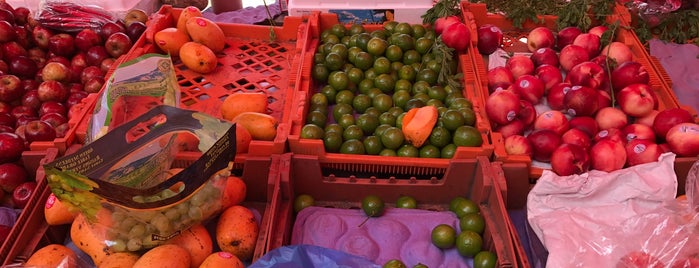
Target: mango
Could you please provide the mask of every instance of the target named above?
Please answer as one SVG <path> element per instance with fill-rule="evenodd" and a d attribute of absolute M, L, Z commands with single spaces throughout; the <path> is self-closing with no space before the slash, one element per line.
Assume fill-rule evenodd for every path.
<path fill-rule="evenodd" d="M 163 51 L 173 56 L 179 56 L 179 51 L 183 44 L 191 41 L 190 37 L 184 32 L 174 27 L 170 27 L 159 31 L 154 35 L 154 41 L 157 46 Z"/>
<path fill-rule="evenodd" d="M 225 44 L 225 35 L 221 28 L 214 22 L 208 19 L 201 17 L 191 17 L 186 21 L 186 25 L 187 31 L 191 39 L 195 42 L 200 43 L 210 48 L 215 53 L 223 51 Z"/>
<path fill-rule="evenodd" d="M 231 120 L 243 112 L 252 112 L 265 113 L 268 106 L 267 96 L 265 93 L 257 92 L 236 92 L 226 97 L 223 102 L 221 108 L 222 119 Z"/>
<path fill-rule="evenodd" d="M 248 261 L 252 259 L 254 253 L 259 232 L 259 226 L 254 215 L 251 210 L 241 205 L 236 205 L 228 208 L 221 214 L 216 227 L 216 239 L 220 249 L 223 251 L 231 253 L 243 261 Z"/>
<path fill-rule="evenodd" d="M 192 6 L 188 6 L 183 9 L 180 15 L 177 20 L 176 24 L 176 28 L 188 35 L 190 35 L 189 34 L 186 27 L 186 23 L 189 18 L 196 17 L 202 17 L 202 15 L 201 10 L 200 10 L 196 7 Z"/>
<path fill-rule="evenodd" d="M 180 58 L 184 65 L 188 68 L 196 72 L 204 74 L 209 73 L 215 70 L 218 62 L 218 60 L 214 52 L 206 46 L 199 43 L 193 42 L 188 42 L 183 44 L 179 51 Z"/>
<path fill-rule="evenodd" d="M 236 116 L 231 122 L 239 124 L 237 127 L 244 127 L 251 135 L 253 140 L 259 140 L 272 141 L 276 137 L 277 131 L 277 127 L 278 123 L 277 119 L 267 114 L 254 112 L 245 112 Z"/>

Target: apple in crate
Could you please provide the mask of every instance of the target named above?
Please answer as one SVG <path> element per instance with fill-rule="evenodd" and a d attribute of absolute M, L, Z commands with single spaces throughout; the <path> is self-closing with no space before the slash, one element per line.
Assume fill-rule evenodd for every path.
<path fill-rule="evenodd" d="M 13 192 L 15 188 L 28 180 L 29 176 L 25 169 L 21 166 L 17 164 L 13 163 L 4 163 L 0 165 L 0 191 L 3 191 L 9 193 Z"/>
<path fill-rule="evenodd" d="M 543 162 L 550 162 L 553 151 L 555 151 L 562 142 L 559 134 L 551 130 L 547 129 L 539 129 L 541 130 L 536 130 L 529 134 L 527 138 L 532 145 L 533 150 L 532 157 L 535 160 Z"/>
<path fill-rule="evenodd" d="M 516 79 L 512 86 L 513 91 L 520 96 L 520 98 L 533 104 L 539 103 L 544 94 L 545 90 L 545 86 L 543 82 L 535 76 L 531 75 L 522 75 Z"/>
<path fill-rule="evenodd" d="M 552 110 L 563 110 L 566 108 L 564 100 L 566 93 L 572 88 L 572 84 L 563 82 L 565 83 L 559 83 L 550 88 L 546 96 L 547 100 L 547 103 Z"/>
<path fill-rule="evenodd" d="M 4 102 L 9 103 L 13 102 L 18 99 L 24 94 L 23 90 L 20 86 L 21 80 L 17 76 L 10 74 L 0 75 L 0 101 Z"/>
<path fill-rule="evenodd" d="M 36 191 L 37 183 L 33 181 L 28 181 L 30 182 L 25 182 L 16 187 L 13 192 L 12 199 L 14 204 L 16 208 L 24 208 L 29 202 L 33 193 Z"/>
<path fill-rule="evenodd" d="M 600 130 L 593 138 L 593 143 L 595 143 L 601 140 L 605 139 L 609 139 L 615 142 L 619 143 L 623 146 L 625 146 L 627 140 L 623 133 L 620 129 L 614 128 L 610 128 L 608 129 Z"/>
<path fill-rule="evenodd" d="M 614 41 L 605 46 L 602 50 L 600 54 L 605 55 L 612 59 L 619 65 L 623 64 L 625 62 L 632 61 L 633 57 L 632 51 L 626 44 L 619 42 Z"/>
<path fill-rule="evenodd" d="M 592 140 L 591 136 L 584 131 L 578 128 L 571 128 L 561 136 L 562 143 L 567 144 L 574 144 L 579 146 L 583 148 L 588 148 L 592 145 Z"/>
<path fill-rule="evenodd" d="M 528 35 L 527 40 L 527 46 L 530 52 L 534 52 L 540 48 L 552 48 L 555 44 L 556 39 L 552 31 L 545 27 L 538 27 L 531 30 Z"/>
<path fill-rule="evenodd" d="M 25 139 L 29 142 L 40 141 L 53 141 L 56 137 L 56 130 L 52 125 L 47 122 L 39 120 L 34 120 L 27 123 L 24 130 Z"/>
<path fill-rule="evenodd" d="M 132 40 L 123 32 L 118 32 L 109 36 L 105 41 L 104 45 L 106 49 L 108 54 L 115 58 L 117 58 L 122 55 L 128 52 L 132 45 Z"/>
<path fill-rule="evenodd" d="M 48 47 L 48 51 L 56 55 L 62 56 L 69 57 L 73 55 L 75 51 L 74 38 L 72 35 L 65 33 L 59 33 L 49 37 Z"/>
<path fill-rule="evenodd" d="M 566 116 L 561 111 L 549 110 L 551 111 L 546 111 L 538 115 L 534 123 L 534 129 L 539 130 L 546 129 L 551 130 L 559 136 L 566 132 L 569 128 L 569 122 Z"/>
<path fill-rule="evenodd" d="M 77 33 L 74 38 L 74 43 L 77 48 L 82 51 L 86 51 L 93 46 L 99 46 L 104 44 L 101 36 L 96 31 L 92 29 L 86 28 Z"/>
<path fill-rule="evenodd" d="M 0 133 L 0 163 L 5 163 L 17 161 L 21 158 L 21 155 L 25 148 L 25 142 L 21 137 L 14 133 Z"/>
<path fill-rule="evenodd" d="M 625 147 L 626 152 L 627 156 L 627 166 L 633 166 L 641 164 L 654 162 L 658 160 L 663 151 L 653 140 L 643 139 L 635 139 L 628 142 Z"/>
<path fill-rule="evenodd" d="M 569 144 L 563 143 L 553 151 L 551 155 L 551 163 L 552 171 L 561 176 L 567 176 L 587 172 L 590 166 L 590 158 L 585 148 L 575 144 Z"/>
<path fill-rule="evenodd" d="M 621 129 L 623 134 L 626 138 L 627 142 L 636 139 L 644 139 L 654 141 L 656 140 L 656 137 L 654 131 L 651 127 L 641 124 L 636 123 L 632 124 L 627 124 L 625 127 Z"/>
<path fill-rule="evenodd" d="M 600 38 L 596 35 L 588 33 L 583 33 L 574 38 L 573 44 L 583 47 L 588 53 L 592 57 L 598 55 L 600 51 L 601 47 Z"/>
<path fill-rule="evenodd" d="M 545 90 L 548 91 L 553 87 L 558 84 L 563 82 L 563 77 L 561 72 L 559 68 L 555 66 L 547 64 L 539 65 L 535 70 L 535 75 L 543 82 L 545 86 Z"/>
<path fill-rule="evenodd" d="M 638 62 L 634 61 L 629 61 L 619 65 L 612 71 L 611 76 L 612 87 L 616 93 L 625 87 L 632 84 L 649 84 L 649 74 L 643 65 Z"/>
<path fill-rule="evenodd" d="M 148 15 L 147 14 L 144 10 L 136 8 L 130 10 L 125 14 L 124 19 L 124 23 L 127 28 L 133 23 L 135 22 L 146 23 L 148 19 Z"/>
<path fill-rule="evenodd" d="M 450 25 L 454 23 L 461 23 L 461 20 L 456 16 L 447 16 L 445 17 L 441 17 L 435 20 L 434 27 L 435 33 L 439 35 Z"/>
<path fill-rule="evenodd" d="M 0 42 L 4 43 L 7 42 L 14 41 L 17 37 L 17 35 L 13 26 L 9 22 L 5 21 L 0 21 Z"/>
<path fill-rule="evenodd" d="M 669 129 L 665 137 L 666 140 L 671 150 L 679 156 L 684 157 L 695 157 L 699 156 L 699 125 L 692 123 L 680 123 Z"/>
<path fill-rule="evenodd" d="M 511 72 L 514 78 L 514 79 L 518 78 L 523 75 L 530 74 L 528 75 L 534 74 L 535 67 L 533 61 L 529 57 L 522 55 L 514 55 L 507 60 L 505 65 Z"/>
<path fill-rule="evenodd" d="M 553 65 L 551 66 L 558 67 L 559 63 L 558 55 L 556 51 L 549 47 L 540 48 L 533 52 L 530 58 L 536 67 L 538 67 L 544 64 Z"/>
<path fill-rule="evenodd" d="M 41 83 L 37 89 L 39 98 L 42 102 L 51 101 L 63 102 L 68 98 L 69 94 L 69 90 L 63 83 L 56 81 L 52 80 L 48 80 Z"/>
<path fill-rule="evenodd" d="M 567 108 L 568 115 L 576 116 L 590 116 L 594 115 L 597 111 L 599 107 L 599 103 L 598 90 L 585 86 L 572 86 L 569 91 L 565 94 L 564 99 L 564 104 Z"/>
<path fill-rule="evenodd" d="M 478 39 L 478 49 L 481 54 L 487 55 L 491 54 L 497 50 L 502 44 L 503 40 L 503 34 L 500 28 L 494 25 L 490 24 L 484 24 L 479 27 L 477 31 Z"/>
<path fill-rule="evenodd" d="M 587 61 L 591 59 L 587 51 L 582 47 L 572 44 L 571 44 L 562 48 L 559 55 L 560 68 L 566 72 L 569 72 L 573 67 Z"/>
<path fill-rule="evenodd" d="M 506 124 L 515 119 L 520 111 L 520 101 L 518 96 L 514 92 L 507 90 L 498 90 L 489 95 L 486 101 L 486 112 L 490 120 L 497 124 Z"/>
<path fill-rule="evenodd" d="M 460 22 L 458 23 L 453 23 L 445 28 L 441 35 L 441 37 L 445 45 L 456 50 L 456 52 L 463 53 L 468 49 L 471 39 L 469 30 L 467 26 Z"/>
<path fill-rule="evenodd" d="M 607 73 L 600 65 L 590 61 L 586 61 L 576 65 L 571 68 L 567 75 L 566 79 L 574 86 L 584 86 L 589 87 L 595 89 L 603 89 L 607 82 L 608 78 Z"/>
<path fill-rule="evenodd" d="M 596 35 L 601 38 L 605 31 L 606 32 L 608 29 L 608 27 L 603 25 L 599 25 L 589 29 L 588 32 L 589 33 Z"/>
<path fill-rule="evenodd" d="M 532 143 L 525 137 L 521 135 L 513 135 L 505 138 L 504 142 L 505 150 L 508 155 L 526 155 L 531 157 L 533 153 Z"/>
<path fill-rule="evenodd" d="M 520 111 L 517 116 L 517 119 L 521 121 L 527 127 L 531 125 L 535 122 L 537 116 L 537 112 L 534 106 L 531 102 L 523 100 L 520 100 Z"/>
<path fill-rule="evenodd" d="M 591 166 L 594 169 L 609 172 L 622 169 L 626 163 L 627 158 L 626 151 L 623 144 L 610 138 L 603 138 L 595 143 L 590 150 Z"/>
<path fill-rule="evenodd" d="M 32 30 L 32 38 L 35 44 L 39 47 L 44 49 L 48 49 L 49 39 L 50 37 L 54 35 L 54 33 L 51 29 L 44 27 L 39 24 L 39 25 L 34 26 Z"/>
<path fill-rule="evenodd" d="M 60 82 L 68 82 L 72 76 L 71 71 L 68 66 L 60 62 L 48 62 L 41 70 L 42 79 L 45 81 L 50 80 L 54 80 Z"/>
<path fill-rule="evenodd" d="M 515 79 L 511 71 L 507 67 L 503 66 L 498 66 L 487 71 L 488 86 L 491 93 L 495 88 L 499 86 L 505 88 L 513 83 L 514 83 Z"/>
<path fill-rule="evenodd" d="M 670 108 L 662 111 L 658 112 L 651 125 L 657 137 L 661 139 L 665 139 L 667 132 L 673 127 L 678 124 L 683 123 L 690 123 L 694 121 L 693 117 L 687 110 L 679 108 Z"/>
<path fill-rule="evenodd" d="M 558 49 L 561 49 L 570 44 L 572 44 L 575 39 L 578 35 L 582 34 L 582 30 L 579 28 L 574 26 L 570 26 L 564 28 L 559 31 L 558 30 L 557 39 L 557 45 Z"/>
<path fill-rule="evenodd" d="M 652 89 L 646 84 L 632 84 L 622 89 L 617 96 L 620 108 L 628 115 L 636 117 L 642 117 L 647 115 L 654 109 L 656 102 L 653 96 Z"/>
<path fill-rule="evenodd" d="M 509 136 L 516 135 L 523 135 L 525 130 L 527 126 L 522 120 L 516 119 L 514 119 L 514 120 L 506 124 L 502 125 L 497 125 L 494 129 L 495 131 L 500 132 L 503 138 L 508 138 Z"/>

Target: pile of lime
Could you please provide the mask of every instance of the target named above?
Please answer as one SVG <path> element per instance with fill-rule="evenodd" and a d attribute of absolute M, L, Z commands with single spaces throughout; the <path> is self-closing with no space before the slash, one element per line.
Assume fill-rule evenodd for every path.
<path fill-rule="evenodd" d="M 301 129 L 300 137 L 304 139 L 322 139 L 326 152 L 333 153 L 435 158 L 452 158 L 458 146 L 480 147 L 483 141 L 481 134 L 475 126 L 476 118 L 472 102 L 463 96 L 463 90 L 439 81 L 441 68 L 451 68 L 449 73 L 456 74 L 458 70 L 458 60 L 443 61 L 442 56 L 433 47 L 437 36 L 432 28 L 417 24 L 411 24 L 392 21 L 384 24 L 382 28 L 368 33 L 363 25 L 357 24 L 346 27 L 340 24 L 335 24 L 321 33 L 319 46 L 314 56 L 314 65 L 311 72 L 318 89 L 311 97 L 305 125 Z M 439 117 L 427 142 L 418 148 L 407 142 L 402 131 L 402 120 L 409 109 L 422 107 L 430 104 L 438 109 Z"/>

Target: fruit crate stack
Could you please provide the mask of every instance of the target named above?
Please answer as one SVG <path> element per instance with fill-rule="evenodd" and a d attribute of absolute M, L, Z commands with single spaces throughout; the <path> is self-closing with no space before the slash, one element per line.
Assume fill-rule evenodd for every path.
<path fill-rule="evenodd" d="M 541 174 L 546 169 L 551 169 L 551 165 L 544 162 L 533 161 L 531 156 L 520 154 L 507 153 L 506 137 L 515 134 L 522 136 L 530 128 L 536 128 L 536 121 L 539 121 L 539 128 L 545 128 L 546 121 L 542 119 L 561 118 L 561 115 L 565 116 L 570 109 L 574 109 L 575 105 L 565 105 L 561 108 L 559 104 L 564 102 L 563 96 L 568 94 L 560 92 L 553 86 L 545 91 L 549 92 L 545 96 L 533 94 L 539 101 L 531 100 L 535 104 L 522 106 L 518 105 L 514 105 L 517 110 L 530 111 L 529 115 L 525 119 L 526 112 L 520 112 L 516 120 L 518 124 L 528 120 L 528 123 L 518 127 L 508 122 L 502 122 L 507 117 L 501 117 L 503 120 L 497 119 L 499 125 L 495 125 L 493 118 L 498 116 L 498 107 L 503 105 L 497 105 L 496 98 L 490 96 L 497 95 L 503 96 L 512 94 L 501 94 L 494 91 L 498 86 L 497 77 L 495 70 L 497 65 L 489 66 L 489 61 L 494 59 L 492 56 L 474 53 L 472 59 L 474 64 L 478 70 L 478 78 L 480 82 L 479 90 L 476 93 L 486 106 L 486 110 L 490 109 L 490 115 L 489 119 L 494 123 L 492 135 L 494 145 L 496 146 L 493 160 L 503 163 L 502 167 L 506 175 L 508 188 L 508 208 L 521 208 L 525 207 L 527 195 L 531 185 Z M 611 25 L 607 28 L 612 28 L 615 22 L 619 22 L 620 26 L 616 28 L 614 39 L 608 42 L 619 46 L 626 52 L 614 55 L 615 51 L 611 49 L 610 57 L 617 57 L 617 55 L 621 55 L 625 57 L 624 61 L 636 62 L 627 64 L 627 66 L 641 67 L 647 74 L 644 86 L 640 86 L 645 90 L 647 96 L 655 96 L 650 108 L 653 110 L 661 111 L 680 107 L 676 98 L 666 82 L 667 76 L 662 72 L 658 72 L 647 52 L 635 36 L 633 32 L 625 27 L 625 22 L 615 15 L 607 17 L 607 22 Z M 500 14 L 493 14 L 488 12 L 484 4 L 474 3 L 462 3 L 465 20 L 470 21 L 478 27 L 488 24 L 498 27 L 504 34 L 503 49 L 507 52 L 513 53 L 512 59 L 516 58 L 520 59 L 524 58 L 529 59 L 529 63 L 533 63 L 531 55 L 541 56 L 545 50 L 535 48 L 535 53 L 531 53 L 527 45 L 537 46 L 536 42 L 529 41 L 529 43 L 521 42 L 520 40 L 529 36 L 530 32 L 535 29 L 541 27 L 548 29 L 551 31 L 557 31 L 556 27 L 555 16 L 540 16 L 541 22 L 537 23 L 530 21 L 525 22 L 522 27 L 514 27 L 513 23 Z M 684 180 L 691 164 L 697 158 L 693 157 L 678 157 L 676 163 L 675 169 L 681 185 L 684 185 Z M 563 62 L 562 57 L 569 62 L 572 48 L 567 52 L 561 52 L 559 57 L 559 51 L 553 50 L 556 62 L 551 64 L 560 64 L 561 68 L 569 68 L 569 73 L 579 72 L 582 68 L 578 67 L 577 70 L 572 70 L 570 66 L 564 67 L 571 64 Z M 593 87 L 594 81 L 580 79 L 574 74 L 566 76 L 566 80 L 560 80 L 563 82 L 569 82 L 589 88 Z M 622 133 L 623 129 L 627 124 L 619 126 L 615 129 L 608 131 L 592 131 L 592 136 L 589 136 L 588 142 L 594 140 L 597 135 L 617 132 L 623 136 L 618 136 L 626 141 L 627 135 Z M 514 76 L 510 76 L 504 81 L 510 81 L 504 84 L 511 84 L 513 90 L 508 92 L 517 92 L 514 90 L 521 90 L 531 83 L 518 83 L 527 79 L 523 78 L 515 81 Z M 633 127 L 637 126 L 643 122 L 642 118 L 634 122 L 633 117 L 618 113 L 622 109 L 616 109 L 615 114 L 620 114 L 623 119 L 629 124 L 636 123 Z M 497 71 L 508 70 L 509 74 L 513 74 L 512 69 L 504 59 Z M 596 44 L 593 42 L 586 42 L 579 38 L 577 46 L 579 48 L 589 44 Z M 591 114 L 585 117 L 593 120 L 585 120 L 593 122 L 596 130 L 598 124 L 595 119 L 595 114 Z M 650 129 L 652 135 L 652 122 L 646 122 L 644 126 L 638 127 L 646 130 Z M 620 98 L 624 98 L 618 90 L 616 94 L 617 105 L 625 101 Z M 609 78 L 609 76 L 599 77 L 599 84 L 606 84 Z M 562 126 L 569 123 L 567 116 L 562 122 L 553 125 Z M 558 92 L 561 98 L 556 103 L 555 92 Z M 576 118 L 584 117 L 580 114 L 589 113 L 581 110 Z M 605 62 L 603 57 L 597 57 L 603 60 L 596 66 L 602 66 Z M 626 131 L 633 134 L 632 127 L 627 127 Z M 558 110 L 550 111 L 552 103 Z M 593 49 L 598 53 L 602 47 L 598 47 Z M 538 114 L 548 115 L 539 120 L 540 116 Z M 653 117 L 648 117 L 645 121 L 652 121 Z M 596 91 L 600 95 L 610 95 L 609 93 L 605 94 Z M 604 43 L 606 41 L 601 38 L 596 38 Z M 602 72 L 607 73 L 604 69 L 597 69 Z M 570 103 L 574 102 L 572 96 L 571 94 Z M 506 101 L 499 101 L 500 104 L 507 103 Z M 540 33 L 546 31 L 538 29 Z M 502 106 L 502 110 L 509 110 Z M 559 34 L 559 38 L 564 35 L 566 34 Z M 536 93 L 539 89 L 531 91 Z M 556 44 L 554 39 L 551 44 Z M 574 124 L 585 121 L 581 120 Z M 521 67 L 527 64 L 520 64 Z M 547 105 L 540 104 L 545 102 Z M 520 92 L 526 92 L 526 89 Z M 631 94 L 623 93 L 629 96 Z M 524 104 L 525 101 L 519 101 Z M 544 156 L 539 159 L 545 159 Z M 561 86 L 560 89 L 566 88 Z M 682 189 L 679 194 L 683 193 Z M 516 57 L 519 55 L 524 57 Z M 508 58 L 507 62 L 511 62 Z M 570 85 L 569 89 L 574 85 Z M 582 87 L 574 87 L 578 89 Z M 520 107 L 528 107 L 525 109 Z M 601 136 L 596 139 L 602 138 Z"/>

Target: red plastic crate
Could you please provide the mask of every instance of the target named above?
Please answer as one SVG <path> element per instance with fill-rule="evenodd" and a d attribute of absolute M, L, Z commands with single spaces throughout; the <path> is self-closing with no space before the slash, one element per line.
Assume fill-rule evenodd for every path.
<path fill-rule="evenodd" d="M 493 131 L 491 137 L 495 149 L 493 160 L 503 162 L 503 170 L 505 170 L 509 190 L 507 201 L 508 208 L 521 208 L 525 206 L 527 194 L 529 190 L 529 184 L 534 182 L 543 172 L 542 168 L 532 166 L 532 161 L 529 157 L 520 155 L 508 155 L 504 148 L 504 140 L 500 133 Z M 528 52 L 526 44 L 518 41 L 521 37 L 526 37 L 530 29 L 543 26 L 555 30 L 556 26 L 555 21 L 557 16 L 539 16 L 544 20 L 540 23 L 528 21 L 520 28 L 514 27 L 511 21 L 507 20 L 504 15 L 488 13 L 485 4 L 462 2 L 464 20 L 477 26 L 485 24 L 493 24 L 500 28 L 511 45 L 503 48 L 509 52 Z M 650 78 L 649 84 L 659 98 L 659 110 L 680 106 L 674 94 L 665 81 L 669 79 L 664 72 L 657 72 L 650 56 L 638 40 L 633 31 L 624 28 L 626 22 L 615 15 L 608 17 L 608 22 L 621 21 L 617 32 L 616 41 L 624 43 L 631 49 L 634 60 L 642 64 L 648 70 Z M 477 77 L 480 87 L 473 94 L 484 103 L 489 94 L 487 76 L 487 56 L 474 53 L 472 59 L 478 73 Z M 686 177 L 687 169 L 684 173 Z"/>
<path fill-rule="evenodd" d="M 34 233 L 41 230 L 35 225 L 33 220 L 36 213 L 41 213 L 41 220 L 44 221 L 43 215 L 44 203 L 50 192 L 42 165 L 50 162 L 59 156 L 57 148 L 50 148 L 44 151 L 24 151 L 22 157 L 22 164 L 31 176 L 37 183 L 36 189 L 31 196 L 29 201 L 26 206 L 20 214 L 7 239 L 3 241 L 0 247 L 0 260 L 7 260 L 13 258 L 15 252 L 16 245 L 29 240 L 28 233 Z"/>
<path fill-rule="evenodd" d="M 295 216 L 293 212 L 293 199 L 298 194 L 308 194 L 314 197 L 316 207 L 356 208 L 361 207 L 361 197 L 371 194 L 377 195 L 385 201 L 388 208 L 395 205 L 391 202 L 402 195 L 410 195 L 418 201 L 418 209 L 426 209 L 436 211 L 448 211 L 450 200 L 458 196 L 469 198 L 478 203 L 486 221 L 486 229 L 484 233 L 484 248 L 491 250 L 497 254 L 499 262 L 497 267 L 523 267 L 516 260 L 516 253 L 523 249 L 517 249 L 510 231 L 513 227 L 505 208 L 500 185 L 493 182 L 492 178 L 498 175 L 486 157 L 480 156 L 473 159 L 454 159 L 449 166 L 441 171 L 445 176 L 432 176 L 431 179 L 424 180 L 414 177 L 404 180 L 388 175 L 381 175 L 382 166 L 372 163 L 364 164 L 370 172 L 352 171 L 330 168 L 324 165 L 317 156 L 288 154 L 281 161 L 281 190 L 282 198 L 275 220 L 277 222 L 270 234 L 269 247 L 273 249 L 289 244 Z M 396 176 L 413 173 L 409 170 L 391 173 Z"/>
<path fill-rule="evenodd" d="M 294 106 L 292 107 L 291 132 L 288 139 L 290 151 L 296 154 L 314 155 L 327 162 L 342 163 L 361 163 L 372 162 L 402 165 L 406 160 L 419 167 L 435 167 L 448 165 L 449 159 L 392 157 L 387 157 L 372 155 L 354 155 L 335 153 L 326 153 L 322 139 L 300 139 L 301 128 L 306 124 L 306 115 L 310 107 L 310 99 L 319 86 L 311 77 L 311 71 L 313 64 L 313 56 L 320 42 L 320 35 L 322 31 L 338 23 L 337 15 L 329 13 L 316 13 L 310 16 L 318 16 L 318 24 L 314 25 L 315 20 L 310 19 L 309 31 L 312 39 L 302 51 L 303 63 L 301 70 L 302 79 L 294 99 Z M 459 66 L 464 75 L 464 97 L 470 99 L 473 104 L 473 109 L 476 114 L 476 128 L 481 132 L 483 143 L 481 147 L 458 147 L 453 158 L 458 159 L 482 156 L 491 157 L 494 148 L 490 141 L 489 136 L 491 129 L 481 101 L 472 97 L 471 92 L 478 87 L 476 71 L 470 60 L 472 51 L 476 51 L 472 43 L 467 53 L 459 55 Z M 363 25 L 368 32 L 382 29 L 383 25 Z"/>
<path fill-rule="evenodd" d="M 290 128 L 290 110 L 292 102 L 293 92 L 300 80 L 299 70 L 301 61 L 300 52 L 307 42 L 308 37 L 306 17 L 286 17 L 283 26 L 272 27 L 268 26 L 225 23 L 218 23 L 226 37 L 226 46 L 219 56 L 217 69 L 213 73 L 201 74 L 187 69 L 178 58 L 172 58 L 181 92 L 180 108 L 204 112 L 217 118 L 221 118 L 220 108 L 223 101 L 227 96 L 235 92 L 262 92 L 268 95 L 268 113 L 279 121 L 277 135 L 273 141 L 252 140 L 247 154 L 268 156 L 285 152 L 287 138 Z M 153 37 L 159 30 L 174 26 L 182 10 L 165 4 L 156 14 L 151 15 L 147 30 L 132 51 L 128 53 L 122 63 L 148 53 L 162 53 L 153 42 Z M 77 137 L 85 137 L 90 112 L 80 122 L 76 131 Z M 271 29 L 276 34 L 275 42 L 270 40 Z M 89 108 L 91 113 L 94 106 L 94 100 Z"/>
<path fill-rule="evenodd" d="M 280 199 L 279 186 L 280 174 L 279 170 L 280 162 L 280 155 L 274 155 L 270 157 L 256 156 L 242 156 L 234 162 L 232 174 L 243 179 L 247 187 L 246 198 L 242 205 L 258 211 L 261 215 L 260 229 L 253 257 L 253 261 L 267 253 L 267 242 L 270 230 L 275 226 L 274 216 L 278 205 L 277 199 Z M 42 247 L 54 243 L 63 244 L 65 239 L 69 236 L 70 225 L 50 226 L 45 222 L 43 205 L 51 192 L 45 179 L 41 179 L 42 191 L 32 198 L 31 210 L 21 216 L 22 224 L 13 232 L 0 253 L 3 261 L 0 265 L 7 265 L 23 261 L 29 258 L 33 252 Z M 200 156 L 195 154 L 183 154 L 178 156 L 172 164 L 173 168 L 185 167 L 194 162 Z M 54 148 L 54 153 L 49 160 L 49 155 L 42 160 L 41 164 L 51 162 L 56 156 Z M 215 234 L 211 232 L 214 248 L 217 248 Z M 40 176 L 44 178 L 43 169 Z"/>

